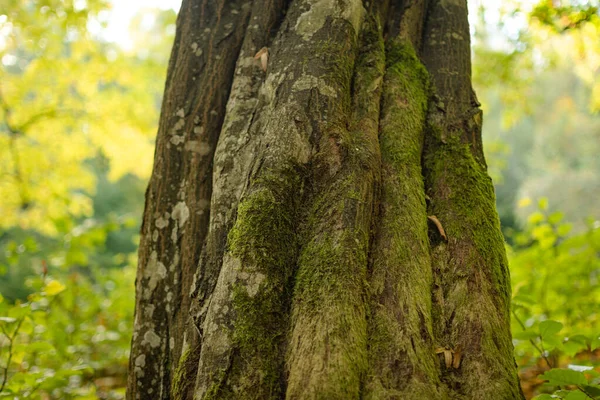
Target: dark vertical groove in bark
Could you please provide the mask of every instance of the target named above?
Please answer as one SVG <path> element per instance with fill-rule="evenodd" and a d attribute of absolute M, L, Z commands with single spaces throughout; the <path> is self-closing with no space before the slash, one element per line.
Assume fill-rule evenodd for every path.
<path fill-rule="evenodd" d="M 461 356 L 459 366 L 443 367 L 442 379 L 456 397 L 470 399 L 517 399 L 522 397 L 517 378 L 510 332 L 510 282 L 503 240 L 495 207 L 492 182 L 487 174 L 481 148 L 481 114 L 471 88 L 470 48 L 466 4 L 464 0 L 438 0 L 431 3 L 424 38 L 423 59 L 431 75 L 438 95 L 431 104 L 424 157 L 424 170 L 427 194 L 430 198 L 429 213 L 435 215 L 444 227 L 447 241 L 442 238 L 434 226 L 431 231 L 432 253 L 434 280 L 433 300 L 434 304 L 434 331 L 439 346 L 454 351 L 454 357 Z"/>
<path fill-rule="evenodd" d="M 139 261 L 136 285 L 136 312 L 131 354 L 127 397 L 133 399 L 166 399 L 170 397 L 172 371 L 180 357 L 184 334 L 188 325 L 189 289 L 207 227 L 211 189 L 210 184 L 212 157 L 225 112 L 225 106 L 236 60 L 247 22 L 248 10 L 244 1 L 229 2 L 225 8 L 225 1 L 216 2 L 184 1 L 177 24 L 176 40 L 170 61 L 157 140 L 153 173 L 148 187 L 139 253 Z M 229 12 L 237 7 L 238 13 Z"/>

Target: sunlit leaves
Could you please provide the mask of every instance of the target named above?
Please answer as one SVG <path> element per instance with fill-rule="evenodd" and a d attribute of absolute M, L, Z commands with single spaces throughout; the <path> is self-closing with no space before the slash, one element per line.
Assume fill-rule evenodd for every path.
<path fill-rule="evenodd" d="M 587 380 L 585 376 L 582 372 L 566 369 L 553 369 L 546 372 L 540 376 L 543 379 L 547 380 L 549 384 L 558 386 L 567 385 L 582 385 L 587 384 Z"/>
<path fill-rule="evenodd" d="M 144 11 L 149 15 L 156 15 L 154 26 L 145 26 L 145 35 L 151 34 L 160 39 L 141 43 L 153 56 L 144 58 L 137 52 L 127 53 L 87 31 L 88 21 L 96 22 L 108 5 L 105 1 L 96 0 L 80 2 L 43 1 L 10 2 L 0 23 L 0 59 L 4 60 L 0 74 L 0 195 L 1 227 L 19 226 L 24 229 L 33 228 L 47 234 L 56 234 L 55 222 L 67 216 L 91 216 L 90 196 L 94 194 L 95 177 L 84 162 L 101 154 L 109 159 L 111 167 L 109 176 L 114 179 L 130 174 L 146 178 L 151 170 L 153 143 L 169 48 L 174 32 L 162 28 L 173 25 L 175 13 L 152 10 Z"/>
<path fill-rule="evenodd" d="M 597 307 L 600 291 L 597 278 L 600 273 L 600 259 L 598 251 L 600 244 L 600 228 L 594 224 L 590 224 L 587 232 L 568 237 L 570 226 L 564 223 L 562 212 L 549 212 L 551 207 L 547 200 L 537 202 L 538 211 L 530 216 L 526 230 L 517 237 L 518 246 L 523 246 L 517 251 L 511 251 L 511 272 L 513 284 L 513 334 L 518 362 L 524 371 L 542 365 L 544 369 L 555 368 L 539 377 L 550 381 L 542 390 L 547 391 L 555 390 L 552 395 L 539 395 L 536 399 L 561 399 L 596 398 L 587 395 L 595 390 L 598 383 L 593 354 L 600 345 L 598 331 L 600 323 Z M 556 391 L 556 386 L 562 386 L 561 390 Z"/>
<path fill-rule="evenodd" d="M 570 337 L 565 338 L 564 342 L 562 344 L 562 349 L 565 354 L 572 357 L 581 352 L 587 350 L 590 345 L 591 341 L 584 335 L 577 334 Z"/>
<path fill-rule="evenodd" d="M 44 287 L 42 290 L 47 296 L 54 296 L 63 291 L 67 288 L 65 285 L 56 280 L 50 280 Z"/>
<path fill-rule="evenodd" d="M 0 397 L 7 395 L 20 398 L 99 398 L 96 389 L 100 388 L 108 398 L 122 398 L 123 394 L 93 379 L 109 374 L 125 375 L 133 309 L 133 299 L 130 295 L 135 273 L 134 268 L 128 267 L 124 271 L 116 270 L 106 273 L 90 273 L 86 276 L 73 272 L 64 284 L 55 278 L 33 278 L 30 282 L 36 291 L 29 297 L 27 302 L 18 302 L 13 305 L 4 303 L 0 304 L 0 346 L 0 365 L 8 366 L 8 380 Z M 124 385 L 117 378 L 118 385 Z"/>
<path fill-rule="evenodd" d="M 598 17 L 598 7 L 590 2 L 570 2 L 565 6 L 558 6 L 559 3 L 549 0 L 541 0 L 534 8 L 531 13 L 531 17 L 536 19 L 542 23 L 551 27 L 558 32 L 562 32 L 568 29 L 575 29 L 581 26 L 583 23 L 591 21 Z"/>

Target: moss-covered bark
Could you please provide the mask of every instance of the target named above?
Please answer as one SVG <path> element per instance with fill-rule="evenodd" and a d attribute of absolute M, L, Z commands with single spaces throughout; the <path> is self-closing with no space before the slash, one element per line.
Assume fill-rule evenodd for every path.
<path fill-rule="evenodd" d="M 137 288 L 136 332 L 133 338 L 129 398 L 220 399 L 514 399 L 520 398 L 508 325 L 510 292 L 506 259 L 494 204 L 494 196 L 481 151 L 480 116 L 470 85 L 470 65 L 465 3 L 438 0 L 405 2 L 344 0 L 261 0 L 233 2 L 186 0 L 178 22 L 179 33 L 169 75 L 168 95 L 162 115 L 155 167 L 147 201 Z M 201 63 L 186 70 L 181 63 L 191 57 Z M 197 75 L 201 78 L 192 95 L 180 87 L 193 87 Z M 446 364 L 442 352 L 453 352 L 452 364 Z M 216 50 L 228 43 L 225 59 Z"/>
<path fill-rule="evenodd" d="M 435 85 L 436 96 L 431 102 L 424 152 L 424 173 L 426 180 L 426 191 L 430 199 L 428 210 L 442 225 L 446 237 L 442 238 L 437 227 L 432 227 L 431 234 L 434 286 L 433 327 L 439 347 L 454 351 L 453 364 L 449 367 L 443 365 L 442 378 L 454 397 L 470 399 L 479 398 L 517 399 L 522 398 L 512 354 L 513 350 L 510 332 L 510 280 L 503 240 L 496 211 L 493 186 L 486 170 L 481 141 L 481 110 L 470 85 L 469 33 L 465 2 L 447 3 L 439 1 L 432 4 L 426 29 L 423 57 Z"/>
<path fill-rule="evenodd" d="M 429 92 L 428 74 L 418 59 L 411 43 L 403 40 L 396 40 L 388 44 L 381 113 L 380 142 L 382 157 L 382 191 L 378 221 L 372 255 L 373 259 L 370 283 L 371 295 L 371 317 L 369 321 L 370 379 L 367 384 L 365 398 L 374 399 L 399 397 L 441 399 L 444 392 L 440 389 L 439 370 L 434 350 L 434 340 L 432 331 L 431 302 L 432 275 L 427 232 L 427 218 L 423 178 L 421 172 L 421 157 Z"/>
<path fill-rule="evenodd" d="M 292 167 L 286 170 L 264 171 L 253 181 L 248 193 L 242 200 L 238 208 L 237 220 L 229 235 L 227 253 L 224 259 L 220 277 L 207 316 L 205 331 L 212 335 L 203 341 L 196 392 L 198 397 L 209 399 L 226 398 L 261 399 L 282 397 L 284 387 L 284 369 L 283 346 L 285 342 L 289 304 L 291 298 L 290 279 L 294 270 L 297 250 L 295 227 L 297 201 L 302 181 L 299 171 Z"/>

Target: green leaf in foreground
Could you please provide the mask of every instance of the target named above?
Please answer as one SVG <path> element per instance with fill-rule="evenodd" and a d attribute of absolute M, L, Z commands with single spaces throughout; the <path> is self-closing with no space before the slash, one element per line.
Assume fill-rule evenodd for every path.
<path fill-rule="evenodd" d="M 571 370 L 567 369 L 553 369 L 546 372 L 539 377 L 543 379 L 547 380 L 549 384 L 558 386 L 569 385 L 585 385 L 588 383 L 585 375 L 581 372 Z"/>
<path fill-rule="evenodd" d="M 541 395 L 534 397 L 533 400 L 556 400 L 556 398 L 548 394 L 541 394 Z"/>
<path fill-rule="evenodd" d="M 563 324 L 559 322 L 551 320 L 545 320 L 547 321 L 542 321 L 539 325 L 539 329 L 541 337 L 545 339 L 546 338 L 550 337 L 556 334 L 563 328 Z"/>

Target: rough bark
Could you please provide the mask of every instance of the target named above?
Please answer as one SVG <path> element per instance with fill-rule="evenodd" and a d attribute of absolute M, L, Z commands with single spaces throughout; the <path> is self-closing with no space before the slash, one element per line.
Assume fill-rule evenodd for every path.
<path fill-rule="evenodd" d="M 132 399 L 521 399 L 513 357 L 509 323 L 510 286 L 505 252 L 481 145 L 481 113 L 470 84 L 470 56 L 466 1 L 456 0 L 418 0 L 403 2 L 344 0 L 257 0 L 221 1 L 184 0 L 167 78 L 152 177 L 147 192 L 136 285 L 136 311 L 127 396 Z"/>

